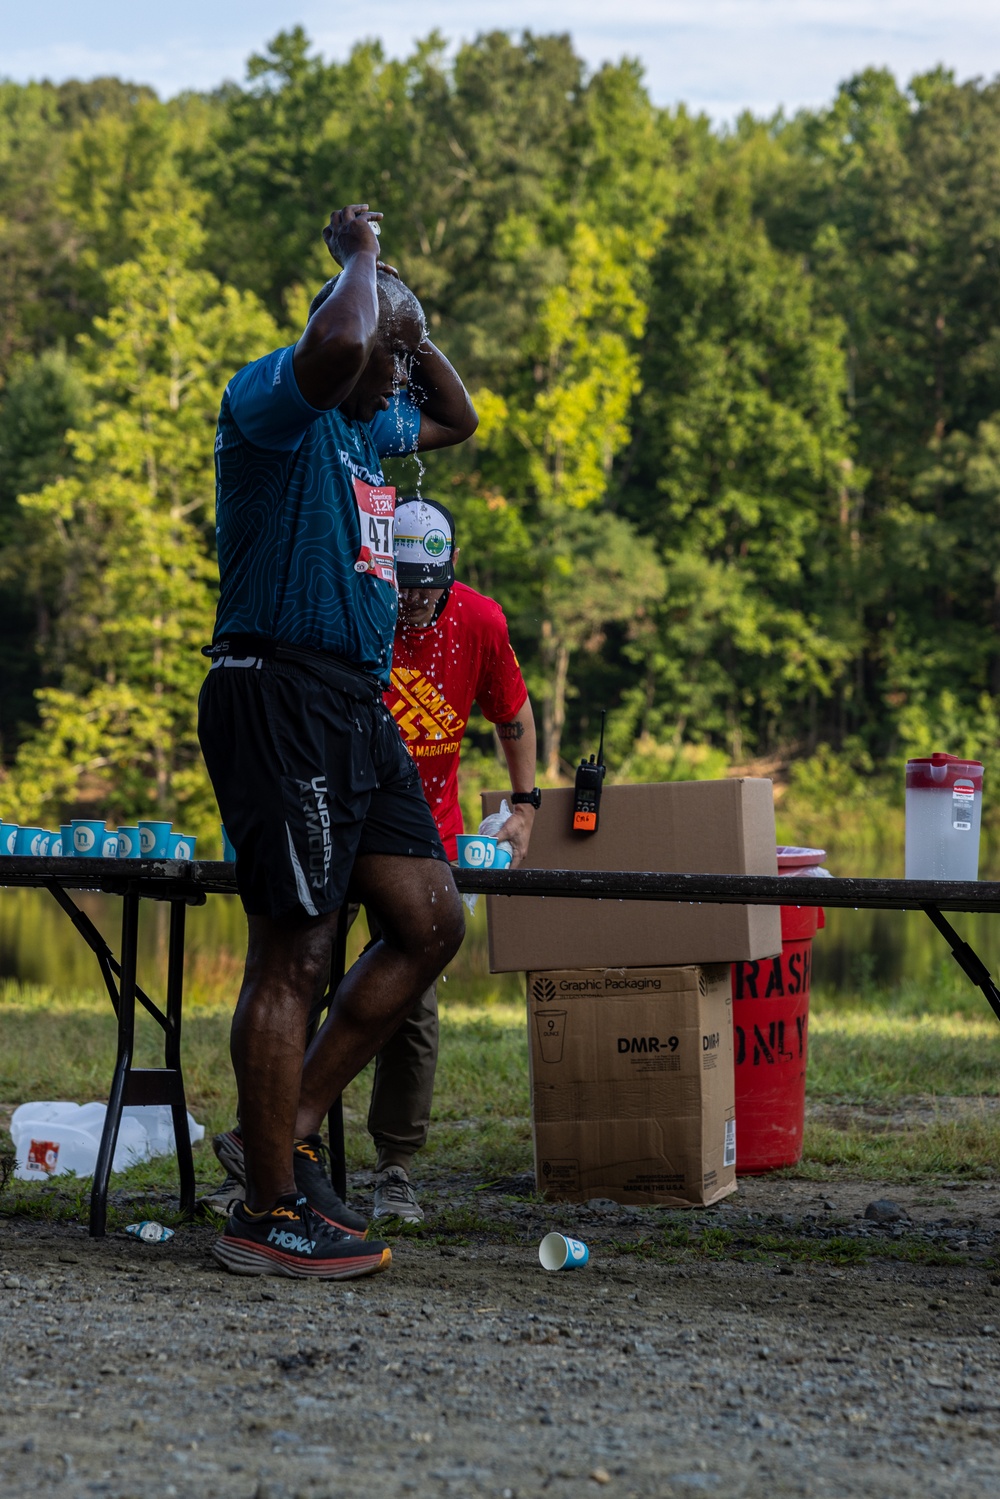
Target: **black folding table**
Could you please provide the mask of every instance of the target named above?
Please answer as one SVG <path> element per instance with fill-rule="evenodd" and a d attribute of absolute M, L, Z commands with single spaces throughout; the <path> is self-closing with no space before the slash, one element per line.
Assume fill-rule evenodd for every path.
<path fill-rule="evenodd" d="M 0 856 L 0 886 L 47 888 L 95 954 L 118 1021 L 117 1054 L 91 1193 L 90 1234 L 101 1238 L 105 1231 L 109 1180 L 123 1107 L 130 1105 L 167 1105 L 171 1108 L 179 1173 L 181 1211 L 191 1216 L 195 1207 L 195 1182 L 181 1061 L 181 1034 L 186 908 L 204 903 L 208 894 L 236 895 L 234 865 L 220 862 Z M 757 876 L 527 870 L 486 872 L 454 869 L 458 889 L 466 893 L 540 899 L 559 898 L 666 901 L 679 903 L 789 905 L 924 911 L 951 946 L 952 955 L 1000 1018 L 1000 991 L 979 955 L 957 935 L 943 912 L 1000 912 L 1000 883 Z M 143 899 L 169 903 L 170 911 L 165 1005 L 161 1008 L 137 982 L 138 921 Z M 118 957 L 69 892 L 98 891 L 122 897 L 121 941 Z M 164 1031 L 164 1067 L 133 1068 L 136 1000 Z M 337 1099 L 329 1118 L 333 1183 L 342 1196 L 346 1193 L 342 1106 Z M 345 905 L 334 946 L 328 1004 L 345 970 L 347 923 Z"/>

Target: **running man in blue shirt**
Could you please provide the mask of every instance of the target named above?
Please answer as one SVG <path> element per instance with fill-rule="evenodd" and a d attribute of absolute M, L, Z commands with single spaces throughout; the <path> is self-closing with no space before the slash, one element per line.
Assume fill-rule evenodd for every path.
<path fill-rule="evenodd" d="M 232 1028 L 231 1049 L 238 1084 L 246 1203 L 234 1204 L 215 1257 L 235 1273 L 340 1278 L 368 1274 L 389 1265 L 390 1249 L 363 1237 L 367 1224 L 335 1195 L 323 1166 L 319 1128 L 332 1102 L 387 1040 L 458 949 L 464 932 L 461 904 L 413 763 L 384 704 L 397 606 L 393 551 L 394 490 L 383 482 L 382 456 L 453 445 L 472 435 L 478 421 L 460 377 L 429 340 L 420 302 L 393 272 L 378 265 L 377 215 L 361 203 L 333 213 L 323 238 L 342 271 L 317 294 L 301 339 L 234 374 L 222 399 L 216 441 L 218 551 L 221 589 L 209 672 L 201 694 L 198 733 L 227 831 L 237 850 L 236 877 L 250 926 L 246 970 Z M 308 1018 L 326 987 L 337 917 L 350 885 L 351 895 L 374 911 L 382 936 L 347 973 L 326 1022 L 305 1052 Z"/>

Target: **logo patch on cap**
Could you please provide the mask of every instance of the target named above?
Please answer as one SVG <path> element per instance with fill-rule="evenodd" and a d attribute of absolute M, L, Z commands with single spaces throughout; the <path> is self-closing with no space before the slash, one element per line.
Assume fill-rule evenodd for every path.
<path fill-rule="evenodd" d="M 421 499 L 411 499 L 398 502 L 394 522 L 394 547 L 400 586 L 447 587 L 454 578 L 452 559 L 454 547 L 454 525 L 450 514 L 444 506 Z"/>

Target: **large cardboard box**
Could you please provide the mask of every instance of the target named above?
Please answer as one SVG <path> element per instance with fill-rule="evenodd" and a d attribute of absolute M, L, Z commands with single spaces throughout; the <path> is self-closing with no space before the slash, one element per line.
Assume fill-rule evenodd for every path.
<path fill-rule="evenodd" d="M 777 875 L 772 783 L 766 779 L 735 778 L 721 781 L 611 786 L 603 791 L 599 830 L 591 835 L 571 830 L 573 790 L 545 790 L 534 824 L 526 868 L 551 869 Z M 490 897 L 487 902 L 491 972 L 579 967 L 635 967 L 756 960 L 781 952 L 780 908 L 636 901 Z M 482 798 L 484 814 L 498 810 L 502 792 L 485 792 Z"/>
<path fill-rule="evenodd" d="M 733 1192 L 736 1184 L 735 1097 L 730 966 L 528 972 L 527 989 L 532 1116 L 537 1188 L 549 1198 L 578 1202 L 601 1196 L 626 1204 L 708 1205 Z"/>

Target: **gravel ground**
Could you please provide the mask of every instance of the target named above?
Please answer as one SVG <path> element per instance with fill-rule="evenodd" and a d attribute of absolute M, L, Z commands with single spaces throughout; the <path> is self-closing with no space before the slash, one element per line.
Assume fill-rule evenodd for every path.
<path fill-rule="evenodd" d="M 343 1286 L 229 1277 L 207 1257 L 211 1227 L 182 1228 L 167 1246 L 150 1247 L 120 1235 L 91 1243 L 82 1228 L 0 1219 L 0 1494 L 271 1499 L 344 1495 L 577 1496 L 977 1495 L 1000 1487 L 996 1424 L 1000 1394 L 1000 1292 L 991 1284 L 1000 1192 L 987 1187 L 892 1188 L 793 1181 L 744 1182 L 737 1198 L 701 1214 L 641 1212 L 603 1204 L 556 1207 L 512 1199 L 527 1177 L 484 1192 L 467 1179 L 425 1181 L 429 1236 L 397 1240 L 389 1273 Z M 591 1244 L 591 1264 L 583 1271 L 548 1276 L 537 1264 L 537 1239 L 556 1225 L 577 1232 Z M 861 1216 L 868 1201 L 888 1196 L 907 1216 L 875 1223 Z M 678 1242 L 707 1228 L 729 1232 L 695 1250 Z M 866 1256 L 849 1266 L 821 1258 L 831 1252 Z M 660 1257 L 633 1252 L 643 1234 Z"/>

